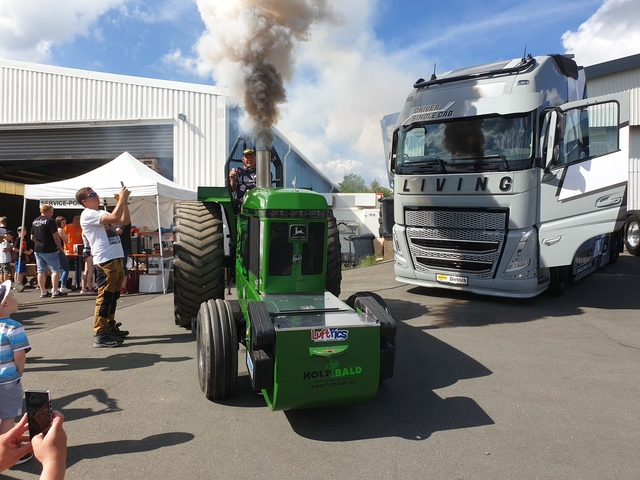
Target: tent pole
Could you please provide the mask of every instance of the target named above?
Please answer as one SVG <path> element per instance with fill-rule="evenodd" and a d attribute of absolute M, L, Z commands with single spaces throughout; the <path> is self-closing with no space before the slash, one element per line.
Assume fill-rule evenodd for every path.
<path fill-rule="evenodd" d="M 23 252 L 22 247 L 23 243 L 22 240 L 21 235 L 24 234 L 26 239 L 25 225 L 26 209 L 26 203 L 27 199 L 26 196 L 23 196 L 23 208 L 21 221 L 20 225 L 22 229 L 20 234 L 17 234 L 17 236 L 20 240 L 19 245 L 19 251 L 17 264 L 14 265 L 14 284 L 19 280 L 20 274 L 18 273 L 20 270 L 20 264 L 22 260 L 22 254 Z"/>
<path fill-rule="evenodd" d="M 160 220 L 160 207 L 159 203 L 160 199 L 159 195 L 156 195 L 157 218 L 158 226 L 158 230 L 160 250 L 160 261 L 162 281 L 163 290 L 163 294 L 167 294 L 167 286 L 165 282 L 164 267 L 164 252 L 162 246 L 162 230 Z"/>

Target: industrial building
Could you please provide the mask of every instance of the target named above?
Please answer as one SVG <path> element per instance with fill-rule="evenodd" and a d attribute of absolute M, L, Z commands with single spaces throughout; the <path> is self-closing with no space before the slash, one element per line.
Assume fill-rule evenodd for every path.
<path fill-rule="evenodd" d="M 592 97 L 616 93 L 629 92 L 629 172 L 636 172 L 635 176 L 630 173 L 627 188 L 627 201 L 629 209 L 636 209 L 640 204 L 640 184 L 638 180 L 640 169 L 640 53 L 591 66 L 585 68 L 588 96 Z"/>
<path fill-rule="evenodd" d="M 22 184 L 35 184 L 67 179 L 95 169 L 127 151 L 162 175 L 184 187 L 195 189 L 199 186 L 221 186 L 225 184 L 224 164 L 240 132 L 239 122 L 240 110 L 224 92 L 217 87 L 103 73 L 0 59 L 0 200 L 2 204 L 0 215 L 11 215 L 10 227 L 16 227 L 18 220 L 13 213 L 21 210 Z M 275 129 L 274 144 L 283 162 L 285 186 L 289 186 L 295 176 L 297 186 L 323 193 L 335 192 L 336 186 L 312 165 L 297 148 Z"/>

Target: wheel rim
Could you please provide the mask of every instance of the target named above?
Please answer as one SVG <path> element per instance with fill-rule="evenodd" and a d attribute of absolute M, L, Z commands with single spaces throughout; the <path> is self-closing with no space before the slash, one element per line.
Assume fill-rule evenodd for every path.
<path fill-rule="evenodd" d="M 633 248 L 637 248 L 640 244 L 640 227 L 637 222 L 633 222 L 629 224 L 627 229 L 626 240 L 628 245 Z"/>

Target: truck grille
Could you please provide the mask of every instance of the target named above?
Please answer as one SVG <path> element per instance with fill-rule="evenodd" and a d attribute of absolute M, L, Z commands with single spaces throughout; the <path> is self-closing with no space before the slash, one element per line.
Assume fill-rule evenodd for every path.
<path fill-rule="evenodd" d="M 405 223 L 410 252 L 416 270 L 423 272 L 449 272 L 473 274 L 483 278 L 493 277 L 503 247 L 508 219 L 508 209 L 451 210 L 447 209 L 417 208 L 405 210 Z"/>

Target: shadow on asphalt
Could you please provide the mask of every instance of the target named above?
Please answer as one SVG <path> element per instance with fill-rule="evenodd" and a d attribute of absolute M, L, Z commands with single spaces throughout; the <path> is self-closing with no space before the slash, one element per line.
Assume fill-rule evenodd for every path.
<path fill-rule="evenodd" d="M 617 264 L 607 266 L 576 282 L 569 284 L 564 294 L 556 298 L 544 293 L 536 297 L 528 299 L 515 299 L 486 296 L 452 290 L 418 287 L 413 287 L 408 290 L 408 294 L 439 299 L 438 305 L 429 307 L 429 320 L 433 328 L 481 326 L 505 323 L 521 323 L 533 321 L 543 318 L 556 318 L 582 315 L 586 308 L 636 310 L 640 309 L 640 304 L 637 300 L 637 293 L 640 289 L 640 259 L 629 256 L 621 256 Z M 387 300 L 390 309 L 394 310 L 394 299 Z M 446 299 L 456 300 L 449 303 L 441 303 Z"/>
<path fill-rule="evenodd" d="M 118 405 L 116 400 L 108 396 L 107 392 L 102 389 L 94 389 L 85 391 L 78 392 L 62 397 L 56 398 L 54 408 L 56 410 L 64 411 L 65 422 L 91 417 L 98 415 L 116 412 L 123 410 Z M 92 406 L 89 408 L 84 408 L 70 407 L 70 405 L 79 400 L 83 400 L 79 403 L 86 403 L 90 401 Z M 91 398 L 99 404 L 103 405 L 103 408 L 97 409 L 93 407 L 94 403 Z"/>
<path fill-rule="evenodd" d="M 89 370 L 93 369 L 101 371 L 119 371 L 150 367 L 158 363 L 171 363 L 187 361 L 191 361 L 194 357 L 166 357 L 156 354 L 132 352 L 130 353 L 119 353 L 103 358 L 89 358 L 85 357 L 53 359 L 54 358 L 32 357 L 28 357 L 28 372 L 68 371 Z M 124 344 L 119 348 L 120 352 L 125 346 Z"/>
<path fill-rule="evenodd" d="M 185 432 L 166 432 L 158 434 L 152 435 L 139 440 L 122 440 L 80 445 L 72 445 L 67 448 L 67 470 L 75 464 L 84 460 L 129 454 L 145 452 L 173 446 L 188 442 L 196 438 L 193 434 Z M 13 467 L 16 470 L 32 473 L 36 476 L 41 470 L 41 465 L 36 461 L 31 461 L 24 464 Z"/>

